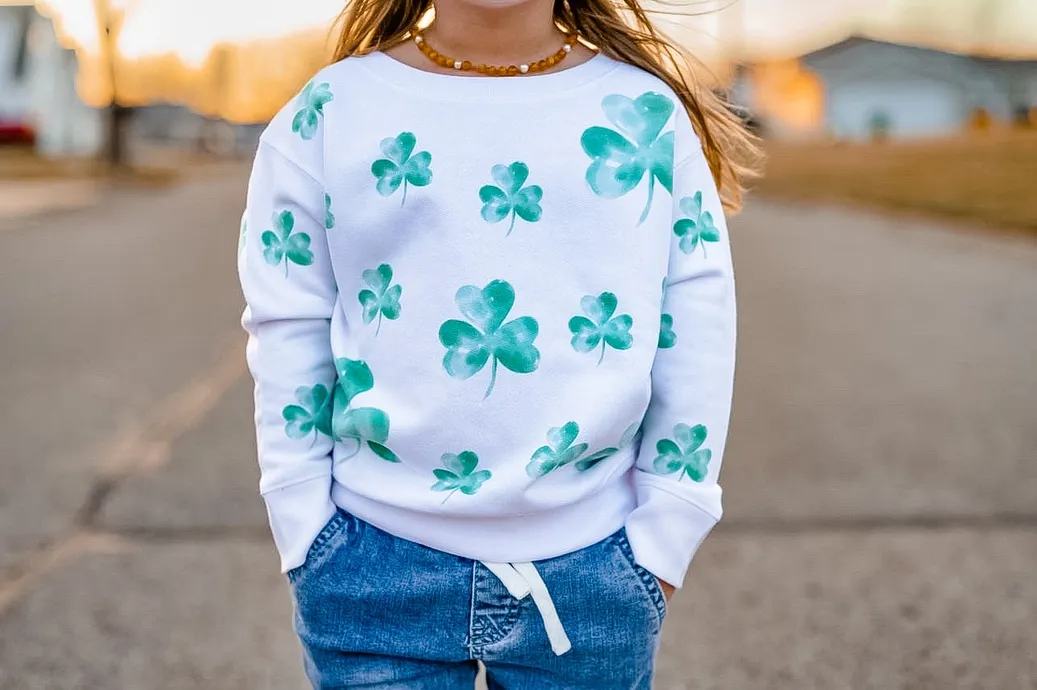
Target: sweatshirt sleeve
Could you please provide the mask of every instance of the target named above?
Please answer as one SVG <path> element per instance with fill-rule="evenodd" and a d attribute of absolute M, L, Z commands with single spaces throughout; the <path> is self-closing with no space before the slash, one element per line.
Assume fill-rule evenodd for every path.
<path fill-rule="evenodd" d="M 628 518 L 626 528 L 637 562 L 665 582 L 680 587 L 694 553 L 721 516 L 721 490 L 718 479 L 729 423 L 734 373 L 736 321 L 734 285 L 729 239 L 719 195 L 701 147 L 675 168 L 673 184 L 673 220 L 669 266 L 664 291 L 659 347 L 652 369 L 652 396 L 642 428 L 642 442 L 634 474 L 638 505 Z"/>
<path fill-rule="evenodd" d="M 303 564 L 311 542 L 336 511 L 330 497 L 332 479 L 331 398 L 336 376 L 330 339 L 330 322 L 337 295 L 326 239 L 326 224 L 332 220 L 324 190 L 309 149 L 318 142 L 266 136 L 259 145 L 249 185 L 238 263 L 240 280 L 246 303 L 242 323 L 248 334 L 247 361 L 255 383 L 255 417 L 262 492 L 283 572 Z"/>

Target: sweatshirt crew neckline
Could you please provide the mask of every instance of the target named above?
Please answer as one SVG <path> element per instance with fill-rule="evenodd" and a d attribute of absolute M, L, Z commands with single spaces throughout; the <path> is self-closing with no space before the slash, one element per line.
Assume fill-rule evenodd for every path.
<path fill-rule="evenodd" d="M 445 100 L 500 102 L 518 102 L 536 98 L 567 95 L 573 89 L 593 83 L 616 69 L 621 63 L 599 53 L 582 63 L 559 71 L 518 77 L 502 78 L 447 74 L 426 71 L 409 65 L 383 52 L 376 52 L 350 59 L 359 62 L 370 72 L 402 90 L 413 91 L 422 96 Z"/>

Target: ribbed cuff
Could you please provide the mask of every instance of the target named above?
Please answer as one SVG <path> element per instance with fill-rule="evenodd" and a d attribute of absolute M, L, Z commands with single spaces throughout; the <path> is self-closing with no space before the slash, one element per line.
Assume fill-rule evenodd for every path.
<path fill-rule="evenodd" d="M 692 558 L 705 538 L 716 524 L 718 520 L 698 506 L 676 495 L 672 489 L 653 486 L 653 481 L 668 481 L 646 476 L 638 478 L 638 507 L 628 515 L 625 527 L 637 563 L 663 581 L 675 587 L 681 587 Z"/>
<path fill-rule="evenodd" d="M 282 488 L 273 490 L 263 495 L 274 540 L 281 559 L 281 571 L 286 572 L 304 563 L 311 544 L 323 528 L 334 515 L 337 509 L 330 496 L 332 475 L 326 475 Z"/>

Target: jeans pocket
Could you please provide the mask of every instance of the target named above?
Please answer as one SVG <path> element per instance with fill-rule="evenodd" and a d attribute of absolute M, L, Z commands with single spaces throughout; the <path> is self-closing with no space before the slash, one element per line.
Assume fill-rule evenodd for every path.
<path fill-rule="evenodd" d="M 616 541 L 625 561 L 641 583 L 644 595 L 657 614 L 661 625 L 667 613 L 668 604 L 658 578 L 646 569 L 637 563 L 631 546 L 624 528 L 617 533 Z"/>
<path fill-rule="evenodd" d="M 300 566 L 290 570 L 285 574 L 292 585 L 296 585 L 304 578 L 319 570 L 321 565 L 326 562 L 347 535 L 347 528 L 351 515 L 339 509 L 325 525 L 311 544 L 304 561 Z"/>

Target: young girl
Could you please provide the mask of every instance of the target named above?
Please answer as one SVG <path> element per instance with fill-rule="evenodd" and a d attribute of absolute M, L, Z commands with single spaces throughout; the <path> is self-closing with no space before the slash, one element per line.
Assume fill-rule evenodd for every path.
<path fill-rule="evenodd" d="M 722 514 L 718 474 L 727 430 L 734 369 L 735 307 L 731 258 L 721 199 L 737 205 L 741 172 L 732 154 L 752 142 L 713 93 L 686 81 L 677 52 L 658 37 L 635 0 L 354 0 L 344 14 L 338 54 L 272 122 L 262 137 L 250 183 L 240 258 L 250 368 L 255 379 L 261 487 L 283 569 L 291 585 L 307 674 L 315 688 L 471 689 L 479 660 L 486 666 L 489 687 L 513 690 L 649 688 L 667 598 L 682 582 L 693 554 Z"/>

